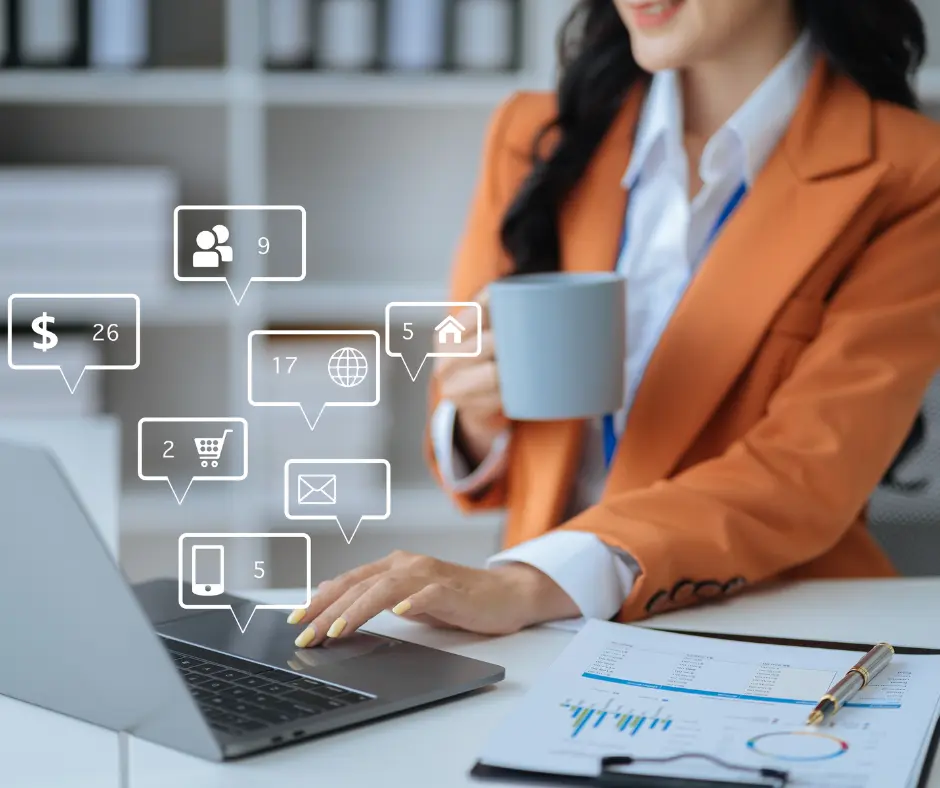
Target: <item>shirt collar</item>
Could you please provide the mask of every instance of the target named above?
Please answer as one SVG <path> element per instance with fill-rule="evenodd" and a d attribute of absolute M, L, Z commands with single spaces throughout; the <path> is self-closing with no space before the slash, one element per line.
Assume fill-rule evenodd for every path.
<path fill-rule="evenodd" d="M 701 170 L 705 182 L 728 173 L 730 168 L 750 186 L 780 141 L 796 111 L 814 66 L 814 49 L 810 33 L 804 32 L 790 51 L 731 118 L 708 142 L 702 155 Z M 646 97 L 637 130 L 633 153 L 623 181 L 625 186 L 633 187 L 641 174 L 663 163 L 685 162 L 683 139 L 684 120 L 679 79 L 676 70 L 666 70 L 655 73 Z"/>

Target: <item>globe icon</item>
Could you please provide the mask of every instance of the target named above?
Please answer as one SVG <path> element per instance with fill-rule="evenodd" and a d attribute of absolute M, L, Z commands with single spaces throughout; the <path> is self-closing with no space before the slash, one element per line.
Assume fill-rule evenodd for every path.
<path fill-rule="evenodd" d="M 368 363 L 365 355 L 356 348 L 344 347 L 333 353 L 329 361 L 328 369 L 331 380 L 337 385 L 343 388 L 350 388 L 360 385 L 366 378 L 368 374 Z"/>

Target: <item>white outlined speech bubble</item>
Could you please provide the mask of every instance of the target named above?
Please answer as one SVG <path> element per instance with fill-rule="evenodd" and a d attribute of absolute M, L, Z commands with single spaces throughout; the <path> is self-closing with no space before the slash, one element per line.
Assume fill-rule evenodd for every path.
<path fill-rule="evenodd" d="M 369 330 L 257 330 L 248 335 L 248 404 L 257 407 L 299 407 L 310 430 L 314 430 L 326 407 L 373 407 L 379 404 L 381 388 L 381 341 L 378 332 Z M 271 338 L 316 339 L 330 342 L 340 354 L 351 345 L 361 344 L 365 350 L 358 351 L 354 346 L 352 352 L 368 352 L 366 378 L 362 384 L 347 387 L 339 386 L 331 378 L 332 355 L 328 360 L 311 361 L 309 357 L 282 357 L 266 345 Z M 283 398 L 268 398 L 262 393 L 258 393 L 255 378 L 271 380 L 272 374 L 277 375 L 285 387 Z M 269 365 L 262 373 L 261 363 Z"/>
<path fill-rule="evenodd" d="M 87 370 L 135 370 L 140 365 L 140 298 L 134 294 L 13 294 L 8 297 L 8 337 L 7 348 L 8 366 L 14 370 L 58 370 L 72 395 L 75 391 Z M 127 331 L 131 329 L 133 341 L 129 358 L 122 363 L 72 365 L 67 351 L 57 360 L 58 351 L 64 350 L 54 330 L 56 319 L 71 326 L 70 336 L 75 337 L 76 324 L 87 324 L 89 328 L 87 340 L 103 347 L 108 344 L 124 343 Z M 33 330 L 41 341 L 26 347 L 27 357 L 14 347 L 14 330 L 20 317 L 33 322 Z M 93 305 L 79 305 L 80 301 L 111 302 Z M 127 326 L 127 320 L 133 320 L 134 326 Z M 74 316 L 76 311 L 81 312 L 81 319 Z"/>
<path fill-rule="evenodd" d="M 257 610 L 292 610 L 309 606 L 311 599 L 312 572 L 310 535 L 301 533 L 187 533 L 180 536 L 178 543 L 178 600 L 181 608 L 196 610 L 230 610 L 243 635 Z M 306 585 L 300 596 L 289 604 L 259 604 L 250 606 L 250 611 L 243 623 L 231 604 L 213 603 L 213 597 L 225 593 L 248 592 L 254 584 L 259 589 L 267 587 L 268 575 L 267 558 L 258 559 L 258 555 L 268 556 L 270 552 L 263 543 L 253 552 L 251 542 L 259 543 L 273 540 L 297 540 L 296 550 L 303 550 L 306 560 Z"/>
<path fill-rule="evenodd" d="M 138 477 L 144 481 L 166 481 L 180 506 L 195 481 L 242 481 L 248 477 L 248 424 L 245 418 L 171 418 L 141 418 L 138 423 Z M 233 454 L 238 460 L 234 466 L 237 473 L 228 472 L 233 467 L 229 462 Z M 148 427 L 158 434 L 146 435 Z M 172 433 L 168 435 L 167 426 Z"/>
<path fill-rule="evenodd" d="M 386 353 L 389 357 L 401 359 L 412 381 L 416 381 L 427 360 L 431 358 L 460 358 L 481 356 L 482 308 L 478 302 L 393 302 L 386 305 L 385 316 L 385 341 Z M 467 309 L 475 311 L 475 326 L 464 326 L 457 321 L 455 313 Z M 436 319 L 428 325 L 427 336 L 420 340 L 414 328 L 416 324 L 426 324 L 428 319 L 421 313 L 429 313 L 443 319 L 438 323 Z M 463 341 L 462 334 L 475 328 L 475 340 L 470 343 Z M 439 336 L 439 347 L 453 348 L 445 351 L 435 351 L 432 340 L 436 332 Z M 393 340 L 398 349 L 393 351 Z"/>
<path fill-rule="evenodd" d="M 391 464 L 385 459 L 294 459 L 286 461 L 284 469 L 284 515 L 288 520 L 303 521 L 335 521 L 349 545 L 363 522 L 388 520 L 391 512 Z M 347 471 L 356 470 L 355 466 L 366 469 L 378 469 L 384 478 L 384 490 L 365 490 L 358 479 Z M 348 535 L 341 519 L 356 520 L 356 525 Z"/>
<path fill-rule="evenodd" d="M 305 279 L 307 270 L 306 247 L 306 211 L 302 205 L 204 205 L 200 206 L 182 205 L 174 209 L 173 236 L 174 278 L 181 282 L 224 282 L 238 307 L 241 303 L 253 282 L 297 282 Z M 197 249 L 193 258 L 201 254 L 216 255 L 220 249 L 227 250 L 216 259 L 215 265 L 198 267 L 194 258 L 192 274 L 181 274 L 181 261 L 180 214 L 186 212 L 195 212 L 236 215 L 253 211 L 267 214 L 295 212 L 299 214 L 300 224 L 300 236 L 298 245 L 300 260 L 300 274 L 292 276 L 250 276 L 246 283 L 243 276 L 232 278 L 222 273 L 206 273 L 221 267 L 221 262 L 230 262 L 237 255 L 252 254 L 263 259 L 257 263 L 265 268 L 270 264 L 268 258 L 276 247 L 287 245 L 290 249 L 290 240 L 283 238 L 273 239 L 263 234 L 258 237 L 257 248 L 252 248 L 251 252 L 246 252 L 239 247 L 237 233 L 233 238 L 227 225 L 214 224 L 208 217 L 204 225 L 200 225 L 196 234 Z M 211 246 L 200 244 L 199 236 L 206 234 L 216 236 Z M 236 295 L 236 289 L 241 289 L 241 296 Z M 245 269 L 236 264 L 236 271 Z"/>

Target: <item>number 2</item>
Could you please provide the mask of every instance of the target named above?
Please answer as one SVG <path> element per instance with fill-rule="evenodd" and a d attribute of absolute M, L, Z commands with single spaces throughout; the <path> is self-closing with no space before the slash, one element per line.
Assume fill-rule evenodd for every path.
<path fill-rule="evenodd" d="M 265 573 L 263 559 L 255 562 L 254 566 L 255 568 L 255 573 L 254 575 L 255 579 L 260 579 L 264 577 Z"/>
<path fill-rule="evenodd" d="M 168 440 L 163 443 L 167 447 L 164 452 L 163 457 L 165 459 L 173 459 L 176 457 L 171 453 L 174 448 L 174 442 Z"/>

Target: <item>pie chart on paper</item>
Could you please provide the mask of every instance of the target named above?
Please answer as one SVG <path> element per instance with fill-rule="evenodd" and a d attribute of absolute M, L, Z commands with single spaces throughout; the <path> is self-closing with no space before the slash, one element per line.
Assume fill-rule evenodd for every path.
<path fill-rule="evenodd" d="M 844 754 L 849 748 L 848 743 L 834 736 L 810 731 L 793 731 L 791 732 L 772 732 L 753 737 L 747 743 L 747 747 L 754 753 L 781 761 L 796 762 L 807 762 L 829 760 Z"/>

